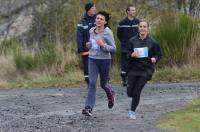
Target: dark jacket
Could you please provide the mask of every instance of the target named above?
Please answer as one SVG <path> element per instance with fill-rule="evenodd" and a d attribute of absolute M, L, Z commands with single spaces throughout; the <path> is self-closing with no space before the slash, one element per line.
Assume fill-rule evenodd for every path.
<path fill-rule="evenodd" d="M 127 43 L 130 38 L 134 36 L 138 33 L 138 29 L 139 19 L 135 18 L 133 20 L 129 20 L 127 16 L 126 18 L 125 18 L 121 21 L 119 23 L 117 29 L 117 36 L 120 41 L 121 45 L 121 50 L 123 51 L 121 52 L 126 51 L 127 47 Z"/>
<path fill-rule="evenodd" d="M 84 15 L 79 22 L 77 26 L 76 37 L 78 52 L 81 53 L 79 52 L 84 52 L 89 50 L 86 46 L 86 44 L 85 46 L 86 42 L 89 42 L 89 30 L 93 27 L 95 26 L 95 20 L 96 16 L 94 16 L 92 17 L 86 14 L 84 14 Z"/>
<path fill-rule="evenodd" d="M 162 55 L 161 49 L 159 45 L 150 37 L 148 36 L 143 40 L 139 39 L 139 35 L 135 35 L 137 36 L 131 38 L 128 43 L 128 50 L 127 54 L 128 64 L 128 74 L 129 72 L 133 75 L 140 76 L 144 76 L 149 80 L 150 80 L 154 72 L 155 66 L 156 65 L 151 62 L 151 58 L 154 57 L 156 58 L 156 62 L 157 62 L 161 59 Z M 131 55 L 134 51 L 134 48 L 144 48 L 142 47 L 147 47 L 148 51 L 148 55 L 147 57 L 139 58 L 132 58 Z"/>

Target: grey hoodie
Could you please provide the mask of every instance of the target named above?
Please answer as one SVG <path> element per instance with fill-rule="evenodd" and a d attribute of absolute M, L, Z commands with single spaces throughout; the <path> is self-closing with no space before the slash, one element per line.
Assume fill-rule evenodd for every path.
<path fill-rule="evenodd" d="M 94 26 L 93 28 L 91 28 L 89 32 L 90 32 L 90 43 L 89 58 L 98 59 L 111 59 L 111 54 L 109 53 L 114 52 L 116 51 L 116 49 L 115 43 L 112 31 L 107 27 L 103 30 L 103 32 L 97 34 L 94 32 L 95 28 Z M 105 41 L 106 45 L 105 47 L 102 47 L 97 44 L 96 43 L 95 39 L 97 38 L 101 38 Z"/>

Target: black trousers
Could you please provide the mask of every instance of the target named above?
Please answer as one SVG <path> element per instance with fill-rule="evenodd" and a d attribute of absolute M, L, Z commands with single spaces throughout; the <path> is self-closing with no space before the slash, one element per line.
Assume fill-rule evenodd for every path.
<path fill-rule="evenodd" d="M 141 92 L 144 86 L 147 82 L 147 78 L 143 76 L 137 76 L 129 74 L 128 73 L 128 78 L 127 93 L 128 97 L 132 97 L 131 108 L 132 111 L 135 111 L 139 103 L 140 99 Z"/>
<path fill-rule="evenodd" d="M 127 53 L 125 52 L 121 52 L 121 77 L 123 82 L 127 82 L 126 81 L 127 72 L 128 62 L 126 58 Z"/>
<path fill-rule="evenodd" d="M 89 84 L 89 80 L 88 69 L 88 56 L 82 56 L 83 67 L 84 77 L 85 80 L 87 84 Z"/>

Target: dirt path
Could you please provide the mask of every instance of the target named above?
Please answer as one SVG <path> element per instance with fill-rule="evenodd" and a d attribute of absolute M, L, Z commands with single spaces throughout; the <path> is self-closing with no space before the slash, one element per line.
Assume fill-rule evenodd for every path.
<path fill-rule="evenodd" d="M 24 90 L 0 90 L 0 132 L 163 132 L 167 131 L 156 128 L 156 124 L 160 116 L 165 113 L 176 110 L 192 99 L 200 95 L 200 82 L 196 82 L 194 83 L 184 83 L 162 84 L 148 84 L 144 89 L 141 96 L 141 101 L 137 111 L 137 120 L 131 120 L 127 119 L 127 113 L 130 103 L 130 99 L 127 98 L 125 89 L 119 86 L 115 86 L 115 90 L 117 94 L 115 107 L 111 110 L 107 108 L 107 105 L 105 93 L 99 87 L 97 91 L 97 101 L 93 117 L 85 117 L 80 113 L 84 105 L 87 88 L 39 88 Z"/>

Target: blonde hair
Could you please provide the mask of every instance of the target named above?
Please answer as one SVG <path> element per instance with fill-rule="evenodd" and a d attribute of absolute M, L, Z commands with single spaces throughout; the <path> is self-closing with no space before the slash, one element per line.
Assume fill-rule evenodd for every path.
<path fill-rule="evenodd" d="M 149 26 L 149 22 L 144 18 L 142 19 L 140 19 L 139 25 L 142 21 L 143 22 L 147 23 L 148 28 Z"/>

